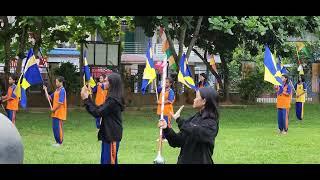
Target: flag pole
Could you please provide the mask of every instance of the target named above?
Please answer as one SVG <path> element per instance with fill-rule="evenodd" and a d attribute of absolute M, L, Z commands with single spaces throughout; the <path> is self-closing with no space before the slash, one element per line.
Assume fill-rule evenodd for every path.
<path fill-rule="evenodd" d="M 160 121 L 163 120 L 164 120 L 164 103 L 165 89 L 167 74 L 167 66 L 168 66 L 167 62 L 167 58 L 165 58 L 164 61 L 163 75 L 162 80 L 162 92 L 161 97 L 162 101 L 161 102 L 161 112 Z M 163 143 L 162 144 L 163 129 L 160 127 L 159 137 L 158 152 L 156 159 L 154 161 L 155 164 L 164 164 L 164 159 L 161 154 L 162 153 L 162 149 Z"/>
<path fill-rule="evenodd" d="M 159 99 L 158 96 L 157 83 L 157 79 L 155 79 L 154 81 L 155 87 L 156 95 L 157 103 Z"/>
<path fill-rule="evenodd" d="M 46 88 L 44 89 L 45 91 L 45 93 L 50 106 L 51 110 L 53 110 L 53 108 L 50 100 L 49 95 Z"/>

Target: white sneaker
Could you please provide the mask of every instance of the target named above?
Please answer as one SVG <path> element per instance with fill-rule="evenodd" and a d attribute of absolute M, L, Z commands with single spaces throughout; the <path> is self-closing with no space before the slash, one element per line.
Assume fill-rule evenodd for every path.
<path fill-rule="evenodd" d="M 163 139 L 162 142 L 167 142 L 167 139 Z"/>
<path fill-rule="evenodd" d="M 56 147 L 60 147 L 62 145 L 58 143 L 54 143 L 56 144 L 52 144 L 52 146 Z"/>

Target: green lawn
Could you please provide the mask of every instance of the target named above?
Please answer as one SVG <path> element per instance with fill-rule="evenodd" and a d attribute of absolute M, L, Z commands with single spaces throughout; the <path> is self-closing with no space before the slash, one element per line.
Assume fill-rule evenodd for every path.
<path fill-rule="evenodd" d="M 305 119 L 301 122 L 297 122 L 295 116 L 294 107 L 291 110 L 288 135 L 278 135 L 277 130 L 277 123 L 276 110 L 274 105 L 268 106 L 251 106 L 247 108 L 222 108 L 220 111 L 220 129 L 216 141 L 213 160 L 218 164 L 228 164 L 239 163 L 243 164 L 260 163 L 276 164 L 281 163 L 320 163 L 320 156 L 319 152 L 320 146 L 320 130 L 319 105 L 308 105 L 305 106 Z M 101 144 L 97 141 L 96 134 L 95 123 L 93 119 L 86 111 L 69 111 L 67 122 L 64 125 L 64 145 L 58 148 L 50 146 L 54 141 L 51 126 L 51 120 L 47 112 L 40 112 L 18 113 L 17 118 L 17 127 L 22 137 L 24 148 L 24 163 L 29 164 L 66 164 L 96 164 L 100 162 L 100 154 Z M 151 110 L 143 111 L 126 111 L 124 114 L 124 132 L 119 151 L 119 163 L 124 164 L 151 164 L 156 156 L 157 147 L 158 129 L 156 128 L 157 118 Z M 179 149 L 170 147 L 165 143 L 163 155 L 167 164 L 172 164 L 176 163 Z M 189 116 L 195 112 L 191 109 L 187 109 L 183 111 L 182 116 Z M 177 125 L 173 123 L 174 129 Z"/>

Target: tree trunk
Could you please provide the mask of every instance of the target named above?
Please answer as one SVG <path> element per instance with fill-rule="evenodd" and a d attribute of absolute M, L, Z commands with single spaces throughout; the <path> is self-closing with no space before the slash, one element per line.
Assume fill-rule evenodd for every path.
<path fill-rule="evenodd" d="M 19 37 L 19 44 L 18 55 L 19 59 L 18 61 L 16 70 L 17 74 L 20 74 L 22 69 L 22 62 L 25 57 L 26 57 L 25 55 L 26 45 L 26 41 L 28 36 L 27 31 L 27 27 L 25 26 L 26 27 L 22 27 L 22 32 L 20 36 Z"/>
<path fill-rule="evenodd" d="M 186 54 L 186 58 L 188 59 L 190 55 L 191 51 L 192 50 L 195 43 L 198 37 L 201 25 L 203 18 L 203 16 L 199 16 L 199 18 L 197 22 L 197 25 L 193 34 L 193 36 L 188 47 L 187 53 Z"/>
<path fill-rule="evenodd" d="M 8 77 L 10 73 L 10 39 L 5 39 L 5 45 L 4 49 L 5 53 L 5 65 L 4 69 L 5 75 L 5 87 L 7 90 L 8 86 Z"/>
<path fill-rule="evenodd" d="M 178 61 L 181 59 L 183 52 L 184 43 L 185 37 L 187 26 L 185 23 L 181 26 L 180 30 L 179 41 L 179 48 L 178 57 Z"/>
<path fill-rule="evenodd" d="M 226 103 L 231 103 L 230 99 L 230 95 L 229 86 L 230 86 L 229 79 L 229 70 L 227 66 L 227 63 L 224 57 L 221 57 L 221 62 L 223 70 L 224 80 L 224 85 L 223 87 L 224 99 Z"/>
<path fill-rule="evenodd" d="M 39 47 L 40 49 L 42 42 L 41 34 L 42 36 L 43 22 L 43 18 L 45 17 L 41 16 L 41 21 L 39 23 L 38 28 L 38 32 L 35 33 L 35 42 L 34 49 L 33 47 L 35 57 L 38 58 Z"/>
<path fill-rule="evenodd" d="M 10 52 L 11 52 L 10 48 L 11 38 L 9 30 L 9 25 L 8 16 L 1 16 L 0 18 L 2 19 L 4 24 L 3 29 L 4 33 L 5 31 L 4 43 L 5 63 L 4 71 L 5 75 L 5 89 L 9 88 L 8 87 L 8 76 L 10 72 Z"/>
<path fill-rule="evenodd" d="M 209 62 L 206 61 L 208 60 L 204 57 L 202 57 L 198 51 L 194 49 L 192 49 L 197 56 L 203 61 L 206 66 L 215 77 L 216 78 L 218 82 L 220 87 L 223 87 L 221 79 L 217 72 L 213 69 Z"/>

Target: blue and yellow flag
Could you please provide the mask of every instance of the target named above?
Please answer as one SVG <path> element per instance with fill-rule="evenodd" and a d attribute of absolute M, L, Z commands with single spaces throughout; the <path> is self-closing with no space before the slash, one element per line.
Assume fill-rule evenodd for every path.
<path fill-rule="evenodd" d="M 145 94 L 147 87 L 156 77 L 156 73 L 154 65 L 153 56 L 153 52 L 151 44 L 151 43 L 149 40 L 148 47 L 146 54 L 147 59 L 146 60 L 146 66 L 143 73 L 143 78 L 142 82 L 141 89 L 142 94 Z"/>
<path fill-rule="evenodd" d="M 180 60 L 179 65 L 178 81 L 182 83 L 188 87 L 188 88 L 192 88 L 192 89 L 196 90 L 198 89 L 195 84 L 194 80 L 192 78 L 192 74 L 188 65 L 188 60 L 187 62 L 186 56 L 187 55 L 183 54 Z"/>
<path fill-rule="evenodd" d="M 37 64 L 37 62 L 33 52 L 33 49 L 31 48 L 28 53 L 24 69 L 18 81 L 17 86 L 14 93 L 20 100 L 20 104 L 22 108 L 26 108 L 27 106 L 27 99 L 26 92 L 27 88 L 28 88 L 33 85 L 42 84 L 43 82 L 43 80 Z"/>
<path fill-rule="evenodd" d="M 275 85 L 279 85 L 282 86 L 282 82 L 281 75 L 282 77 L 281 71 L 278 67 L 275 61 L 275 59 L 272 54 L 268 46 L 265 46 L 264 64 L 265 68 L 264 80 L 269 82 Z"/>
<path fill-rule="evenodd" d="M 277 70 L 281 70 L 280 71 L 282 75 L 284 74 L 287 74 L 288 73 L 286 69 L 282 63 L 281 57 L 279 55 L 278 57 Z"/>
<path fill-rule="evenodd" d="M 84 83 L 89 82 L 89 86 L 92 88 L 93 88 L 97 85 L 96 84 L 94 80 L 91 75 L 87 60 L 86 55 L 86 50 L 84 53 L 84 61 L 83 59 L 84 63 L 83 61 L 84 67 L 83 66 L 84 76 Z"/>

